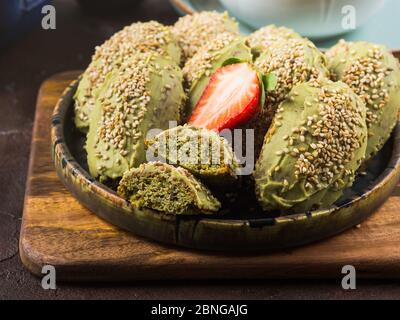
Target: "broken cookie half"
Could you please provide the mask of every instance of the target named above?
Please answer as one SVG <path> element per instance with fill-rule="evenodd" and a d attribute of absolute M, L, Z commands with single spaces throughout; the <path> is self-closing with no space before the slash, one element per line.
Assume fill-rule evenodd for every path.
<path fill-rule="evenodd" d="M 202 128 L 198 128 L 186 125 L 183 125 L 163 131 L 152 139 L 146 140 L 148 156 L 169 164 L 182 167 L 207 184 L 214 185 L 223 185 L 230 184 L 238 180 L 237 172 L 239 167 L 239 162 L 227 140 L 220 136 L 216 132 Z"/>
<path fill-rule="evenodd" d="M 215 213 L 220 209 L 221 205 L 219 201 L 212 195 L 210 191 L 189 172 L 186 169 L 159 162 L 150 162 L 141 165 L 126 172 L 120 182 L 117 193 L 131 202 L 133 206 L 140 208 L 148 208 L 170 214 L 182 215 L 211 214 Z"/>

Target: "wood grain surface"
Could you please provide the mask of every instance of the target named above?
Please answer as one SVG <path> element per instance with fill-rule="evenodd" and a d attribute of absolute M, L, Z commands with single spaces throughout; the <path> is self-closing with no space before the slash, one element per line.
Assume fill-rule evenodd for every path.
<path fill-rule="evenodd" d="M 173 279 L 246 278 L 332 278 L 341 277 L 341 267 L 350 264 L 356 266 L 358 278 L 400 278 L 400 189 L 398 185 L 393 194 L 381 208 L 358 228 L 354 228 L 340 235 L 318 243 L 295 249 L 271 254 L 246 254 L 236 255 L 187 250 L 158 244 L 122 231 L 108 224 L 86 209 L 68 192 L 58 179 L 52 163 L 50 143 L 50 120 L 54 106 L 65 87 L 77 76 L 79 72 L 66 72 L 53 77 L 43 83 L 38 97 L 31 151 L 31 155 L 20 240 L 20 256 L 25 265 L 33 274 L 40 275 L 42 266 L 48 264 L 56 266 L 58 280 L 98 280 Z"/>

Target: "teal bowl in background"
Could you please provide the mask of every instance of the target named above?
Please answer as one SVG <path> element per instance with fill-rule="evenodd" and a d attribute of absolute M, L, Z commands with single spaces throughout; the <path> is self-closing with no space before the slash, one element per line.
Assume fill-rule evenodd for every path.
<path fill-rule="evenodd" d="M 220 0 L 221 4 L 230 12 L 235 16 L 249 25 L 254 28 L 260 28 L 268 24 L 283 25 L 295 30 L 304 36 L 313 39 L 317 39 L 330 37 L 346 33 L 354 30 L 363 25 L 383 8 L 386 0 L 287 0 Z"/>

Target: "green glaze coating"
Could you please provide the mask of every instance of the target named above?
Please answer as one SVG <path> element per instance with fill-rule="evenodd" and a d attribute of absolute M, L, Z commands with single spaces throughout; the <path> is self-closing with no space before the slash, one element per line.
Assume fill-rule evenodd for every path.
<path fill-rule="evenodd" d="M 150 162 L 141 165 L 126 172 L 120 182 L 118 189 L 118 193 L 123 197 L 129 200 L 134 207 L 139 208 L 149 208 L 169 214 L 183 215 L 204 214 L 211 214 L 217 212 L 220 208 L 220 203 L 202 183 L 195 179 L 193 175 L 186 170 L 180 167 L 175 167 L 165 163 L 157 162 Z"/>
<path fill-rule="evenodd" d="M 173 27 L 172 31 L 178 41 L 183 53 L 183 62 L 195 55 L 200 48 L 206 44 L 214 41 L 214 40 L 219 34 L 227 32 L 231 33 L 235 35 L 239 35 L 239 27 L 237 22 L 229 16 L 227 12 L 221 13 L 214 11 L 207 11 L 184 16 L 177 21 Z"/>
<path fill-rule="evenodd" d="M 91 175 L 101 181 L 121 177 L 125 171 L 146 161 L 144 140 L 148 130 L 154 128 L 167 129 L 170 120 L 180 122 L 182 107 L 185 98 L 182 83 L 182 72 L 176 64 L 172 63 L 170 59 L 154 53 L 145 53 L 136 55 L 125 61 L 120 68 L 115 70 L 108 75 L 105 82 L 99 91 L 94 108 L 90 116 L 90 127 L 87 137 L 86 147 L 88 164 Z"/>
<path fill-rule="evenodd" d="M 239 166 L 238 161 L 232 149 L 227 140 L 219 136 L 216 132 L 201 128 L 197 128 L 186 125 L 166 130 L 159 134 L 153 139 L 146 141 L 149 151 L 169 164 L 181 166 L 208 184 L 221 185 L 231 183 L 238 180 L 236 170 Z"/>
<path fill-rule="evenodd" d="M 264 210 L 280 209 L 295 212 L 303 212 L 314 209 L 330 207 L 342 194 L 343 190 L 352 185 L 355 178 L 355 174 L 364 158 L 367 142 L 366 112 L 364 102 L 345 84 L 324 79 L 312 81 L 295 86 L 286 100 L 280 104 L 272 124 L 266 135 L 260 156 L 256 164 L 254 175 L 258 200 Z"/>
<path fill-rule="evenodd" d="M 389 137 L 397 121 L 397 116 L 400 106 L 400 66 L 398 61 L 389 51 L 385 46 L 364 42 L 349 42 L 341 41 L 327 52 L 329 62 L 329 66 L 333 78 L 344 82 L 350 86 L 361 98 L 365 102 L 367 109 L 367 121 L 369 138 L 366 155 L 366 159 L 370 158 L 380 150 Z"/>
<path fill-rule="evenodd" d="M 171 28 L 154 21 L 144 23 L 138 22 L 126 27 L 120 31 L 116 33 L 102 45 L 97 47 L 93 56 L 92 61 L 84 73 L 78 87 L 78 89 L 74 97 L 75 101 L 75 123 L 77 128 L 85 132 L 88 132 L 89 120 L 89 116 L 94 107 L 95 101 L 98 93 L 98 89 L 102 86 L 109 73 L 118 68 L 122 63 L 133 55 L 140 52 L 156 52 L 166 57 L 169 56 L 174 63 L 179 64 L 181 57 L 181 51 L 171 32 Z"/>
<path fill-rule="evenodd" d="M 236 58 L 245 61 L 251 61 L 252 59 L 250 48 L 246 46 L 245 41 L 243 38 L 233 35 L 230 33 L 221 33 L 213 41 L 206 44 L 190 59 L 186 63 L 183 69 L 184 76 L 188 89 L 188 109 L 186 113 L 189 116 L 196 105 L 209 82 L 211 77 L 215 72 L 228 58 Z"/>

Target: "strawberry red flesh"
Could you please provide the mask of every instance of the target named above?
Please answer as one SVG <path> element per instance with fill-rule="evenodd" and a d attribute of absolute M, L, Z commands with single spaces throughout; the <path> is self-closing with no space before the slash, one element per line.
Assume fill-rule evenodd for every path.
<path fill-rule="evenodd" d="M 193 111 L 188 123 L 194 126 L 206 128 L 212 130 L 220 131 L 224 129 L 231 129 L 239 126 L 250 120 L 257 115 L 260 110 L 260 92 L 261 88 L 257 72 L 247 63 L 239 63 L 229 65 L 219 68 L 211 78 L 199 101 Z"/>

